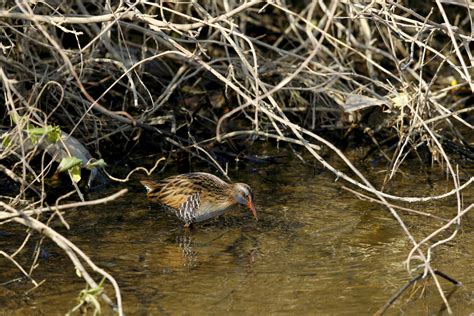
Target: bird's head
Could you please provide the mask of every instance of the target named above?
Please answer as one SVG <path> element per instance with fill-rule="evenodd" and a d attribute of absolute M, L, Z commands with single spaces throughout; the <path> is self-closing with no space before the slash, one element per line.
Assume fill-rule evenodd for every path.
<path fill-rule="evenodd" d="M 254 200 L 253 193 L 251 189 L 247 184 L 241 183 L 236 183 L 233 187 L 233 195 L 236 202 L 237 203 L 247 206 L 252 212 L 253 215 L 256 220 L 258 220 L 255 207 L 254 204 Z"/>

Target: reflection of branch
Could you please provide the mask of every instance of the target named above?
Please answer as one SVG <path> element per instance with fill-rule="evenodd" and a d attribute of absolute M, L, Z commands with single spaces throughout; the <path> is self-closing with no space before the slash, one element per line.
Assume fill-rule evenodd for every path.
<path fill-rule="evenodd" d="M 120 289 L 115 279 L 108 273 L 94 264 L 90 258 L 86 255 L 69 240 L 49 227 L 37 220 L 31 217 L 29 218 L 16 218 L 13 220 L 45 235 L 55 242 L 59 247 L 63 249 L 70 258 L 73 263 L 75 268 L 88 284 L 92 288 L 96 288 L 99 286 L 89 274 L 82 264 L 80 258 L 86 262 L 92 270 L 100 274 L 111 282 L 115 292 L 117 302 L 116 306 L 109 297 L 104 292 L 101 297 L 111 306 L 117 308 L 119 315 L 123 315 Z"/>
<path fill-rule="evenodd" d="M 0 201 L 0 206 L 6 211 L 0 211 L 0 219 L 9 219 L 28 227 L 48 237 L 58 246 L 64 250 L 73 263 L 76 270 L 91 288 L 97 288 L 98 284 L 95 281 L 89 274 L 81 261 L 81 259 L 93 270 L 109 280 L 114 289 L 116 298 L 116 304 L 104 293 L 101 294 L 102 297 L 111 307 L 116 308 L 119 315 L 123 315 L 121 295 L 118 284 L 112 276 L 104 270 L 100 268 L 81 250 L 73 243 L 50 227 L 39 221 L 31 217 L 30 215 L 38 214 L 45 211 L 51 211 L 89 205 L 94 205 L 111 201 L 124 194 L 129 190 L 124 189 L 108 197 L 92 201 L 80 202 L 73 203 L 47 208 L 39 208 L 34 210 L 24 211 L 20 211 Z M 24 274 L 28 276 L 26 272 L 16 262 L 12 257 L 7 254 L 0 252 L 4 256 L 12 261 Z M 36 286 L 36 282 L 29 277 Z"/>
<path fill-rule="evenodd" d="M 437 270 L 433 271 L 438 275 L 457 286 L 462 286 L 462 283 L 453 278 L 441 271 Z"/>
<path fill-rule="evenodd" d="M 395 205 L 390 203 L 386 204 L 389 205 L 394 208 L 405 211 L 411 213 L 417 214 L 433 218 L 446 222 L 450 221 L 449 220 L 435 215 L 430 213 L 425 212 L 412 209 Z M 367 195 L 361 193 L 351 189 L 345 186 L 342 186 L 342 189 L 346 190 L 356 195 L 359 199 L 381 204 L 385 204 L 384 203 Z"/>
<path fill-rule="evenodd" d="M 384 314 L 387 310 L 404 292 L 412 285 L 417 281 L 423 278 L 423 274 L 419 274 L 418 276 L 414 277 L 410 280 L 409 279 L 408 283 L 398 290 L 387 302 L 381 309 L 377 311 L 374 315 L 380 315 Z"/>
<path fill-rule="evenodd" d="M 25 276 L 27 278 L 32 282 L 35 287 L 39 287 L 39 283 L 34 280 L 24 269 L 13 257 L 13 254 L 12 256 L 3 251 L 0 251 L 0 255 L 2 255 L 13 263 Z"/>
<path fill-rule="evenodd" d="M 454 224 L 458 222 L 461 218 L 463 216 L 473 209 L 474 208 L 474 204 L 472 204 L 460 212 L 457 216 L 453 218 L 448 222 L 437 230 L 433 232 L 417 244 L 410 252 L 406 261 L 407 264 L 409 264 L 409 259 L 413 256 L 414 252 L 420 248 L 420 246 L 426 243 L 437 235 L 446 230 Z M 429 249 L 428 254 L 430 254 L 432 248 L 434 248 L 439 242 L 438 240 L 438 242 L 430 246 Z"/>
<path fill-rule="evenodd" d="M 420 274 L 414 277 L 407 282 L 407 284 L 400 288 L 387 302 L 382 308 L 377 311 L 374 315 L 380 315 L 384 314 L 393 303 L 411 286 L 416 282 L 421 279 L 424 279 L 423 274 L 424 273 L 420 273 Z M 442 272 L 438 270 L 434 270 L 434 274 L 435 274 L 447 280 L 457 286 L 462 286 L 462 283 Z"/>

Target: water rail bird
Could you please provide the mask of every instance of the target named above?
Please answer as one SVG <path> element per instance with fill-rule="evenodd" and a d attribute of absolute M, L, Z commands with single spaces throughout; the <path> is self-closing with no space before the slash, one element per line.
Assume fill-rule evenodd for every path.
<path fill-rule="evenodd" d="M 172 176 L 158 181 L 146 180 L 139 181 L 146 187 L 149 202 L 158 203 L 170 209 L 176 216 L 180 220 L 185 223 L 185 227 L 189 227 L 192 223 L 199 222 L 221 215 L 237 204 L 241 204 L 247 206 L 251 211 L 255 219 L 258 220 L 254 203 L 253 193 L 251 189 L 247 184 L 241 183 L 227 183 L 216 176 L 208 173 L 200 172 L 194 172 Z"/>

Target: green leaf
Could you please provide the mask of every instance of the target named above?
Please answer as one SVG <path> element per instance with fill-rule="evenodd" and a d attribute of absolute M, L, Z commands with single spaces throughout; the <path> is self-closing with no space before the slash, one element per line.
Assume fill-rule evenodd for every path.
<path fill-rule="evenodd" d="M 89 170 L 91 170 L 98 167 L 98 168 L 102 168 L 106 166 L 107 165 L 103 159 L 101 159 L 87 163 L 85 167 Z"/>
<path fill-rule="evenodd" d="M 41 137 L 45 135 L 47 135 L 49 141 L 55 143 L 60 139 L 61 135 L 61 131 L 59 126 L 55 126 L 49 125 L 45 127 L 35 127 L 31 125 L 27 128 L 27 132 L 33 143 L 36 143 L 39 139 Z"/>
<path fill-rule="evenodd" d="M 92 306 L 93 310 L 93 315 L 101 315 L 102 313 L 101 306 L 99 301 L 97 297 L 103 292 L 103 281 L 95 288 L 89 289 L 88 285 L 85 289 L 80 291 L 78 299 L 79 303 L 70 310 L 66 315 L 67 316 L 75 315 L 77 311 L 83 307 L 87 308 Z"/>
<path fill-rule="evenodd" d="M 5 133 L 0 137 L 2 141 L 2 147 L 6 148 L 11 144 L 11 140 L 8 134 L 6 133 Z"/>
<path fill-rule="evenodd" d="M 61 137 L 61 130 L 59 126 L 49 126 L 48 124 L 48 131 L 47 136 L 48 134 L 48 140 L 54 143 L 56 143 Z"/>
<path fill-rule="evenodd" d="M 22 116 L 18 115 L 15 111 L 13 111 L 10 113 L 10 117 L 11 121 L 15 124 L 13 125 L 18 125 Z"/>
<path fill-rule="evenodd" d="M 48 130 L 47 128 L 41 127 L 34 127 L 30 126 L 27 128 L 27 132 L 29 136 L 42 136 L 46 134 L 47 134 Z"/>
<path fill-rule="evenodd" d="M 78 158 L 73 156 L 74 157 L 66 157 L 62 159 L 60 163 L 58 168 L 59 170 L 59 172 L 63 172 L 67 170 L 69 170 L 75 167 L 79 167 L 79 171 L 80 169 L 80 165 L 82 164 L 82 160 Z"/>
<path fill-rule="evenodd" d="M 75 183 L 78 183 L 81 179 L 81 169 L 80 165 L 76 165 L 68 170 L 70 176 L 72 181 Z"/>

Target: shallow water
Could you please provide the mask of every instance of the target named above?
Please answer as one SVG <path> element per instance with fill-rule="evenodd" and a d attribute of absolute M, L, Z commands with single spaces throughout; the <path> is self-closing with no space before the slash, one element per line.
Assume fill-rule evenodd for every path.
<path fill-rule="evenodd" d="M 412 246 L 398 224 L 382 206 L 359 200 L 340 187 L 344 184 L 326 170 L 302 164 L 298 160 L 277 165 L 255 165 L 230 173 L 234 180 L 246 182 L 254 188 L 259 219 L 256 223 L 248 210 L 238 209 L 215 220 L 208 221 L 189 231 L 182 228 L 180 223 L 160 210 L 150 209 L 137 179 L 128 185 L 130 192 L 120 200 L 93 208 L 70 211 L 66 216 L 72 230 L 66 231 L 59 222 L 54 225 L 85 252 L 96 264 L 112 274 L 121 287 L 126 315 L 169 314 L 215 315 L 224 313 L 253 315 L 258 314 L 370 314 L 376 312 L 410 278 L 402 264 Z M 65 314 L 76 302 L 76 297 L 86 284 L 76 275 L 67 257 L 53 243 L 45 241 L 39 267 L 32 276 L 38 281 L 47 279 L 43 285 L 25 295 L 32 285 L 25 280 L 3 283 L 22 276 L 9 261 L 0 257 L 0 314 L 28 315 L 33 314 Z M 457 288 L 445 281 L 441 281 L 446 293 L 455 290 L 449 299 L 456 314 L 467 314 L 473 310 L 474 277 L 472 260 L 474 240 L 473 226 L 468 215 L 459 238 L 435 251 L 434 266 L 464 283 L 464 287 Z M 389 310 L 389 314 L 443 313 L 442 303 L 432 282 L 420 282 L 415 291 L 410 290 Z M 411 170 L 398 176 L 399 188 L 389 188 L 393 192 L 411 196 L 435 194 L 446 190 L 447 185 L 443 177 Z M 438 220 L 401 213 L 418 238 L 442 224 Z M 0 249 L 11 252 L 21 241 L 24 231 L 2 231 Z M 432 210 L 441 216 L 451 217 L 454 203 L 450 200 L 444 204 L 426 203 L 421 210 Z M 365 172 L 372 175 L 372 181 L 379 183 L 384 179 L 383 168 L 370 166 Z M 28 268 L 34 245 L 25 248 L 21 261 Z M 465 197 L 466 206 L 473 201 L 473 193 L 468 191 Z M 420 183 L 431 178 L 429 187 L 422 187 Z"/>

